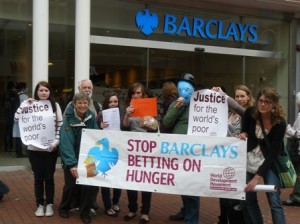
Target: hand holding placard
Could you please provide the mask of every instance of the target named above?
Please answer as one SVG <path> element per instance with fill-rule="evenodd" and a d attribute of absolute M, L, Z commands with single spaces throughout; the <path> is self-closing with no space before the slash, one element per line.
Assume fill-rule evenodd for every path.
<path fill-rule="evenodd" d="M 133 117 L 138 117 L 153 116 L 157 116 L 157 99 L 155 98 L 142 98 L 138 99 L 131 99 L 131 106 L 134 108 L 134 112 L 130 115 Z"/>

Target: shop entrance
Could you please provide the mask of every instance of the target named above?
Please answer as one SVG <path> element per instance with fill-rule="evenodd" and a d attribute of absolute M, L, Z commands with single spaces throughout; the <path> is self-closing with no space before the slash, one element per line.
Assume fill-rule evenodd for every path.
<path fill-rule="evenodd" d="M 161 88 L 162 84 L 167 81 L 176 81 L 178 74 L 182 72 L 189 72 L 195 75 L 196 79 L 197 88 L 210 88 L 213 86 L 222 86 L 227 90 L 228 94 L 232 94 L 235 86 L 239 84 L 247 84 L 251 89 L 259 88 L 272 82 L 272 86 L 276 78 L 270 69 L 279 63 L 281 57 L 280 53 L 274 52 L 221 47 L 207 46 L 201 46 L 189 44 L 121 38 L 98 36 L 91 36 L 91 78 L 96 86 L 103 86 L 111 88 L 126 88 L 131 84 L 136 81 L 142 82 L 151 89 L 157 89 Z M 261 80 L 261 76 L 266 77 Z M 265 82 L 260 81 L 265 79 Z"/>

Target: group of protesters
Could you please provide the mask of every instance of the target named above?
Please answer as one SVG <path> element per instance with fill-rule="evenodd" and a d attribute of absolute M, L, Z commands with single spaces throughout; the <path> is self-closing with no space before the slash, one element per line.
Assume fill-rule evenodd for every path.
<path fill-rule="evenodd" d="M 79 82 L 78 91 L 74 96 L 72 101 L 65 108 L 63 115 L 59 104 L 55 102 L 52 89 L 48 82 L 42 81 L 36 85 L 33 98 L 26 99 L 20 106 L 15 115 L 16 122 L 20 117 L 23 107 L 37 100 L 49 100 L 52 106 L 55 123 L 55 141 L 51 143 L 47 150 L 28 145 L 28 155 L 34 176 L 34 188 L 37 209 L 34 214 L 38 217 L 54 215 L 53 205 L 54 195 L 54 175 L 57 158 L 59 150 L 61 157 L 65 183 L 63 190 L 62 198 L 58 211 L 61 218 L 68 218 L 71 210 L 78 209 L 83 223 L 91 223 L 93 215 L 98 207 L 97 198 L 99 188 L 94 186 L 76 184 L 76 180 L 79 176 L 77 168 L 80 150 L 81 132 L 83 128 L 96 129 L 106 129 L 110 124 L 103 121 L 102 110 L 119 107 L 121 130 L 146 133 L 159 130 L 164 133 L 187 134 L 189 115 L 189 106 L 191 97 L 196 88 L 194 75 L 187 73 L 181 73 L 176 84 L 171 82 L 166 83 L 163 88 L 165 99 L 163 106 L 164 112 L 159 126 L 154 129 L 141 122 L 142 117 L 132 117 L 135 109 L 131 103 L 131 99 L 137 99 L 151 97 L 151 93 L 142 83 L 136 82 L 129 87 L 124 112 L 120 106 L 118 96 L 113 92 L 106 95 L 102 106 L 101 104 L 92 100 L 93 85 L 90 80 L 83 80 Z M 262 224 L 263 220 L 254 187 L 262 181 L 266 184 L 276 186 L 277 192 L 267 192 L 268 201 L 271 208 L 273 223 L 278 224 L 286 224 L 283 207 L 280 198 L 280 181 L 274 163 L 275 157 L 283 151 L 286 126 L 283 109 L 279 101 L 279 94 L 272 88 L 266 87 L 260 90 L 255 99 L 246 85 L 240 85 L 235 88 L 233 98 L 227 95 L 222 87 L 213 87 L 212 90 L 218 92 L 226 97 L 229 106 L 228 121 L 228 137 L 236 137 L 242 140 L 247 140 L 247 153 L 250 153 L 259 160 L 259 165 L 254 168 L 247 165 L 246 200 L 220 199 L 220 209 L 219 224 L 226 223 L 234 224 L 237 218 L 229 214 L 228 205 L 234 204 L 236 209 L 241 211 L 244 222 L 240 219 L 238 223 Z M 181 195 L 183 204 L 178 213 L 169 217 L 170 220 L 183 220 L 185 224 L 196 224 L 200 222 L 200 197 L 195 196 Z M 121 194 L 121 189 L 113 189 L 113 197 L 110 196 L 110 188 L 100 187 L 106 215 L 116 217 L 120 211 L 119 202 Z M 128 222 L 137 216 L 138 206 L 138 192 L 134 190 L 127 190 L 129 212 L 122 218 Z M 139 224 L 150 223 L 149 217 L 152 192 L 142 191 L 141 196 L 142 203 Z M 300 126 L 288 126 L 293 133 L 300 130 Z M 300 106 L 300 93 L 296 101 Z M 267 140 L 272 147 L 267 147 Z"/>

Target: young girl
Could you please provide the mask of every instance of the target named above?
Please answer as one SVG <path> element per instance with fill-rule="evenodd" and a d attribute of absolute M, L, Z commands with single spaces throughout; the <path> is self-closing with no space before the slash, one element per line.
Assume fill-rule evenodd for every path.
<path fill-rule="evenodd" d="M 35 215 L 39 217 L 44 216 L 54 216 L 53 205 L 55 188 L 54 185 L 54 174 L 56 166 L 57 156 L 57 146 L 60 140 L 59 135 L 60 128 L 62 124 L 62 113 L 60 107 L 58 103 L 54 102 L 53 92 L 49 83 L 45 81 L 41 81 L 36 85 L 34 93 L 34 98 L 30 98 L 23 102 L 31 104 L 36 100 L 49 100 L 52 106 L 53 114 L 55 121 L 55 140 L 50 146 L 48 150 L 38 148 L 32 145 L 28 145 L 28 155 L 29 159 L 34 175 L 34 186 L 37 209 Z M 18 120 L 21 112 L 25 104 L 22 103 L 15 114 L 15 120 Z M 44 192 L 46 197 L 44 199 Z"/>
<path fill-rule="evenodd" d="M 234 97 L 236 102 L 245 109 L 253 105 L 253 97 L 250 90 L 247 86 L 243 85 L 238 85 L 235 89 L 235 95 Z M 233 110 L 230 110 L 228 120 L 228 132 L 227 136 L 230 137 L 236 137 L 240 134 L 241 128 L 241 117 L 238 113 Z"/>
<path fill-rule="evenodd" d="M 102 199 L 104 204 L 105 210 L 105 214 L 109 216 L 116 217 L 117 215 L 120 211 L 119 205 L 119 201 L 121 194 L 121 189 L 113 189 L 113 197 L 111 200 L 110 193 L 110 188 L 104 187 L 101 188 Z M 112 92 L 108 94 L 107 94 L 104 100 L 103 105 L 103 110 L 114 108 L 119 108 L 119 111 L 120 109 L 119 100 L 116 94 L 117 93 Z M 110 124 L 104 121 L 103 122 L 103 118 L 102 113 L 99 113 L 96 120 L 98 124 L 101 129 L 107 128 Z M 120 111 L 120 115 L 122 114 L 121 111 Z"/>
<path fill-rule="evenodd" d="M 128 89 L 127 104 L 126 112 L 124 117 L 123 122 L 124 127 L 128 127 L 131 131 L 140 132 L 147 132 L 147 131 L 146 127 L 142 127 L 140 124 L 140 119 L 142 118 L 136 117 L 131 117 L 131 115 L 134 111 L 134 106 L 133 108 L 130 104 L 131 99 L 134 99 L 145 98 L 149 95 L 146 94 L 145 88 L 143 84 L 137 82 L 137 83 L 132 84 L 132 86 Z M 137 198 L 138 200 L 138 192 L 134 190 L 127 190 L 128 202 L 129 213 L 128 214 L 124 216 L 124 221 L 128 221 L 132 219 L 136 216 L 136 214 L 138 207 Z M 141 191 L 142 197 L 141 218 L 139 222 L 140 224 L 144 224 L 149 222 L 149 215 L 150 209 L 152 192 L 147 192 Z"/>

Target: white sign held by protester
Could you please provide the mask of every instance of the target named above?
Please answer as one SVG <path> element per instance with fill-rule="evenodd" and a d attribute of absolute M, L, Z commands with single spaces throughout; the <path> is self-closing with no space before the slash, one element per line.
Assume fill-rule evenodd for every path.
<path fill-rule="evenodd" d="M 206 90 L 201 90 L 194 92 L 191 98 L 190 103 L 189 110 L 189 114 L 188 135 L 207 136 L 213 136 L 226 137 L 227 133 L 228 123 L 228 103 L 225 95 L 211 90 L 205 89 Z"/>
<path fill-rule="evenodd" d="M 23 144 L 28 145 L 32 145 L 39 148 L 47 150 L 49 148 L 50 144 L 54 142 L 55 138 L 55 125 L 52 107 L 49 100 L 41 100 L 39 101 L 34 101 L 30 104 L 28 101 L 24 101 L 21 106 L 22 106 L 22 110 L 19 119 L 19 125 L 21 137 Z"/>
<path fill-rule="evenodd" d="M 111 109 L 102 110 L 103 120 L 104 123 L 105 121 L 108 125 L 108 127 L 107 128 L 103 128 L 103 130 L 113 130 L 120 131 L 120 115 L 119 108 L 109 108 Z"/>
<path fill-rule="evenodd" d="M 208 137 L 173 134 L 152 133 L 117 131 L 106 131 L 91 129 L 83 129 L 79 156 L 78 167 L 79 178 L 77 180 L 77 184 L 100 186 L 114 188 L 126 189 L 182 195 L 189 195 L 241 199 L 245 199 L 245 194 L 244 189 L 246 181 L 246 142 L 237 138 L 223 137 Z"/>

